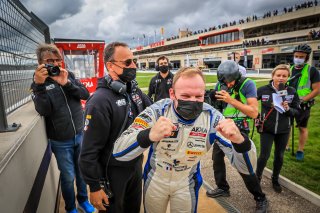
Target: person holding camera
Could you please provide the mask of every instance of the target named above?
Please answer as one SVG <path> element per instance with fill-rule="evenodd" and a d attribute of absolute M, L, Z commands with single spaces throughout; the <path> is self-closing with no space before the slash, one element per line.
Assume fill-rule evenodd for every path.
<path fill-rule="evenodd" d="M 306 44 L 299 44 L 294 50 L 293 56 L 294 64 L 290 69 L 292 77 L 299 75 L 301 76 L 293 80 L 289 81 L 289 85 L 295 88 L 299 96 L 301 103 L 299 113 L 295 115 L 295 119 L 298 127 L 299 127 L 299 145 L 298 150 L 296 154 L 296 159 L 301 162 L 304 158 L 304 147 L 307 141 L 308 137 L 308 131 L 307 126 L 310 115 L 310 111 L 315 102 L 314 98 L 320 93 L 320 74 L 318 70 L 314 67 L 308 64 L 307 63 L 311 54 L 312 50 L 310 46 Z"/>
<path fill-rule="evenodd" d="M 153 101 L 156 102 L 159 100 L 166 98 L 169 98 L 169 90 L 172 86 L 172 82 L 174 75 L 171 73 L 170 68 L 171 66 L 169 60 L 166 56 L 160 56 L 157 60 L 156 70 L 159 71 L 151 80 L 149 84 L 148 96 L 151 98 L 153 97 Z"/>
<path fill-rule="evenodd" d="M 234 61 L 228 60 L 219 65 L 217 74 L 218 80 L 215 92 L 212 93 L 211 98 L 214 101 L 213 105 L 221 110 L 224 116 L 233 120 L 239 129 L 244 134 L 248 136 L 250 129 L 251 118 L 256 118 L 258 114 L 258 104 L 256 96 L 257 96 L 255 83 L 251 80 L 241 75 L 238 64 Z M 230 187 L 226 179 L 226 171 L 224 159 L 225 154 L 216 143 L 213 147 L 213 151 L 212 155 L 214 175 L 215 180 L 218 187 L 216 189 L 207 191 L 207 196 L 215 198 L 221 196 L 230 196 Z M 245 185 L 250 193 L 253 194 L 256 202 L 256 212 L 267 212 L 268 202 L 265 195 L 262 191 L 260 184 L 257 177 L 254 173 L 250 174 L 244 174 L 240 172 L 240 174 L 245 183 Z"/>
<path fill-rule="evenodd" d="M 263 171 L 266 165 L 270 155 L 273 141 L 275 145 L 273 167 L 272 181 L 273 189 L 279 193 L 283 190 L 278 181 L 279 176 L 283 163 L 284 153 L 290 134 L 291 118 L 298 113 L 300 102 L 299 97 L 294 88 L 289 86 L 285 86 L 290 75 L 290 69 L 288 65 L 280 64 L 273 69 L 272 74 L 272 79 L 269 84 L 261 87 L 257 89 L 258 100 L 261 100 L 261 111 L 259 119 L 261 127 L 257 128 L 260 135 L 260 154 L 258 160 L 256 173 L 259 180 L 261 180 Z M 281 99 L 281 106 L 283 107 L 283 111 L 278 110 L 274 107 L 276 106 L 275 101 L 276 95 L 279 95 Z"/>
<path fill-rule="evenodd" d="M 65 201 L 65 208 L 67 212 L 77 213 L 75 200 L 74 183 L 75 179 L 77 188 L 77 199 L 80 208 L 87 213 L 94 212 L 94 208 L 88 201 L 86 185 L 80 173 L 78 164 L 83 134 L 83 112 L 80 101 L 88 99 L 89 93 L 85 87 L 75 77 L 73 73 L 62 68 L 62 57 L 58 48 L 52 44 L 42 44 L 38 46 L 36 53 L 39 65 L 35 71 L 33 82 L 31 86 L 32 94 L 32 98 L 34 102 L 36 111 L 45 118 L 46 127 L 46 131 L 51 148 L 56 158 L 60 174 L 62 195 Z"/>
<path fill-rule="evenodd" d="M 105 47 L 104 54 L 104 60 L 108 73 L 104 78 L 99 79 L 97 89 L 86 103 L 84 135 L 83 143 L 79 161 L 82 174 L 90 189 L 90 201 L 99 211 L 105 211 L 107 207 L 109 213 L 125 213 L 129 212 L 136 213 L 140 212 L 142 189 L 142 154 L 128 162 L 121 162 L 116 160 L 112 155 L 114 143 L 119 136 L 133 121 L 138 114 L 151 104 L 151 99 L 139 89 L 134 79 L 136 78 L 136 66 L 134 57 L 127 44 L 119 42 L 112 42 Z"/>
<path fill-rule="evenodd" d="M 144 203 L 145 211 L 149 213 L 163 213 L 167 211 L 168 202 L 170 202 L 170 212 L 197 212 L 198 194 L 202 183 L 202 179 L 200 171 L 200 159 L 211 147 L 213 143 L 218 144 L 231 161 L 232 166 L 242 173 L 249 174 L 254 171 L 256 160 L 255 147 L 253 143 L 246 135 L 241 133 L 235 124 L 233 120 L 224 118 L 220 112 L 204 102 L 205 81 L 202 71 L 196 68 L 186 67 L 180 69 L 174 77 L 172 87 L 169 91 L 170 95 L 170 99 L 163 99 L 155 103 L 146 109 L 135 119 L 133 123 L 119 138 L 115 144 L 113 154 L 118 161 L 129 161 L 135 158 L 149 148 L 148 159 L 144 171 Z"/>

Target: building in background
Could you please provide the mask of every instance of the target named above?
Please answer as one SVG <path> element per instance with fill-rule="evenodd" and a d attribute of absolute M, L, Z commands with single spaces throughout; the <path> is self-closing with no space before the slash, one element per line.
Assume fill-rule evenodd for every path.
<path fill-rule="evenodd" d="M 320 55 L 320 5 L 295 10 L 292 6 L 281 11 L 260 17 L 254 15 L 251 17 L 213 27 L 192 32 L 189 30 L 178 35 L 153 43 L 147 46 L 140 46 L 133 51 L 142 67 L 152 69 L 155 61 L 160 55 L 165 55 L 169 57 L 174 68 L 178 68 L 182 66 L 199 64 L 203 65 L 209 70 L 213 70 L 217 68 L 221 62 L 230 58 L 230 54 L 235 51 L 239 52 L 241 55 L 240 65 L 245 65 L 249 69 L 270 69 L 281 63 L 292 63 L 292 52 L 295 46 L 301 43 L 307 43 L 312 47 L 313 51 L 310 57 L 310 63 L 319 69 L 320 65 L 319 61 Z"/>

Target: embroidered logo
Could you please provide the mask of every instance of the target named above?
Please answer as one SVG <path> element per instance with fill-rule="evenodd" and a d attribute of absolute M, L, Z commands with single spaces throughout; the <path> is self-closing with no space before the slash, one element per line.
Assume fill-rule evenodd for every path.
<path fill-rule="evenodd" d="M 261 101 L 262 100 L 263 102 L 267 102 L 269 99 L 270 95 L 262 95 Z"/>
<path fill-rule="evenodd" d="M 125 99 L 121 99 L 116 101 L 117 106 L 120 106 L 118 107 L 126 105 L 126 103 Z"/>
<path fill-rule="evenodd" d="M 50 90 L 55 88 L 55 85 L 53 84 L 49 84 L 51 85 L 46 86 L 46 90 Z"/>

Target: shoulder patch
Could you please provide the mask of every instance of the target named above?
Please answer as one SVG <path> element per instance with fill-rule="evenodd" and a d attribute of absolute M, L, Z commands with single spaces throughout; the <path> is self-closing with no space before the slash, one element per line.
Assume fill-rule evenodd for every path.
<path fill-rule="evenodd" d="M 149 125 L 146 121 L 139 117 L 135 118 L 135 119 L 133 123 L 137 125 L 142 127 L 147 128 L 149 127 Z"/>
<path fill-rule="evenodd" d="M 146 112 L 142 112 L 138 117 L 142 118 L 144 121 L 148 122 L 148 123 L 152 121 L 152 120 L 148 113 Z"/>
<path fill-rule="evenodd" d="M 271 95 L 262 95 L 262 99 L 261 97 L 262 102 L 267 102 L 269 100 L 270 96 Z"/>
<path fill-rule="evenodd" d="M 120 99 L 116 101 L 117 106 L 120 106 L 118 107 L 126 105 L 126 100 L 124 99 Z"/>
<path fill-rule="evenodd" d="M 49 84 L 51 85 L 46 86 L 46 90 L 51 90 L 55 88 L 55 85 L 53 84 Z"/>

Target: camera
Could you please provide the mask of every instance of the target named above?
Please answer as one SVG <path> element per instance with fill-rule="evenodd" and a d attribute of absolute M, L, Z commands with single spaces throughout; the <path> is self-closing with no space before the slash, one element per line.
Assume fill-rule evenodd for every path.
<path fill-rule="evenodd" d="M 113 197 L 113 193 L 112 193 L 109 181 L 105 178 L 101 178 L 103 179 L 100 179 L 99 184 L 100 182 L 100 186 L 104 191 L 108 197 L 108 199 L 114 198 Z"/>
<path fill-rule="evenodd" d="M 266 120 L 262 119 L 262 118 L 260 114 L 259 114 L 257 118 L 254 119 L 254 124 L 256 128 L 258 133 L 262 133 L 263 131 L 264 121 Z"/>
<path fill-rule="evenodd" d="M 302 110 L 306 110 L 311 108 L 315 103 L 315 102 L 314 98 L 313 100 L 310 100 L 306 102 L 302 102 L 300 103 L 300 107 Z"/>
<path fill-rule="evenodd" d="M 60 72 L 60 70 L 59 66 L 55 66 L 50 64 L 45 64 L 45 68 L 47 69 L 49 77 L 50 76 L 59 76 Z"/>
<path fill-rule="evenodd" d="M 205 93 L 205 99 L 204 101 L 215 108 L 219 111 L 222 112 L 223 110 L 226 106 L 226 104 L 222 101 L 217 100 L 215 96 L 216 94 L 216 90 L 212 89 L 210 90 L 206 90 Z"/>

